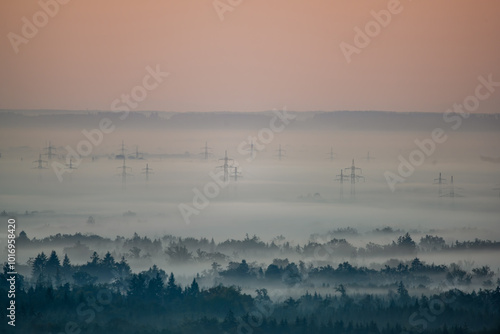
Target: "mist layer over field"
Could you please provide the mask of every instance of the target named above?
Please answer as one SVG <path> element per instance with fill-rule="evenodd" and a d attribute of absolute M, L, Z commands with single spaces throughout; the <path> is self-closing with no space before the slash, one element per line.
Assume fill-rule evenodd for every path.
<path fill-rule="evenodd" d="M 58 179 L 53 167 L 68 164 L 67 146 L 76 149 L 85 138 L 80 131 L 91 131 L 105 115 L 55 116 L 58 121 L 52 126 L 48 115 L 36 117 L 2 114 L 7 120 L 2 131 L 0 170 L 0 209 L 18 215 L 18 227 L 31 237 L 42 238 L 53 234 L 90 233 L 107 237 L 130 236 L 134 233 L 154 238 L 169 234 L 184 237 L 206 237 L 221 241 L 255 234 L 266 242 L 281 234 L 295 244 L 307 242 L 312 234 L 322 234 L 338 228 L 353 227 L 361 233 L 348 242 L 363 247 L 367 242 L 388 243 L 398 236 L 370 234 L 374 229 L 388 226 L 400 231 L 412 231 L 415 239 L 434 230 L 449 243 L 459 240 L 487 239 L 500 240 L 499 193 L 494 189 L 499 179 L 499 165 L 483 158 L 500 156 L 497 143 L 500 138 L 497 118 L 473 120 L 474 129 L 453 131 L 428 116 L 408 114 L 401 119 L 400 130 L 387 128 L 382 115 L 374 118 L 373 126 L 357 123 L 363 114 L 355 113 L 330 122 L 313 122 L 325 114 L 304 113 L 293 123 L 263 141 L 259 135 L 273 117 L 273 113 L 236 115 L 218 114 L 191 114 L 186 121 L 176 119 L 174 114 L 156 121 L 146 116 L 121 123 L 116 119 L 114 132 L 104 135 L 101 144 L 92 147 L 92 153 L 80 161 L 72 159 L 75 169 L 61 169 L 62 183 Z M 408 160 L 411 152 L 418 149 L 414 140 L 428 140 L 436 127 L 443 127 L 448 139 L 443 143 L 435 143 L 435 148 L 403 183 L 397 183 L 393 192 L 383 174 L 389 170 L 397 175 L 401 157 Z M 241 174 L 236 182 L 232 179 L 227 186 L 212 188 L 214 174 L 221 178 L 221 167 L 226 149 Z M 353 158 L 366 180 L 356 183 L 353 196 L 350 181 L 336 182 L 341 170 L 348 176 Z M 121 174 L 122 160 L 115 157 L 121 153 L 122 140 L 126 149 L 126 165 L 130 168 L 124 185 Z M 37 169 L 39 154 L 46 154 L 49 140 L 56 154 L 49 162 L 47 155 L 41 155 L 49 169 Z M 448 180 L 442 187 L 433 183 L 440 173 Z M 451 192 L 450 176 L 454 176 L 454 197 L 444 196 Z M 210 147 L 208 159 L 203 159 L 205 142 Z M 153 170 L 147 181 L 144 172 L 146 164 Z M 252 140 L 255 148 L 253 160 L 249 151 Z M 71 117 L 85 119 L 76 126 Z M 90 215 L 96 223 L 87 223 Z M 282 158 L 278 157 L 281 144 Z"/>

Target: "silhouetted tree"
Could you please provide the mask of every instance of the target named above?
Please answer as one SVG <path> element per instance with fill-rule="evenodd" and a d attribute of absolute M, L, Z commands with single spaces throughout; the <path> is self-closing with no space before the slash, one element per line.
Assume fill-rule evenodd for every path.
<path fill-rule="evenodd" d="M 397 244 L 399 251 L 406 252 L 404 253 L 412 254 L 416 252 L 416 245 L 409 234 L 410 233 L 407 233 L 403 236 L 398 237 L 398 241 Z"/>
<path fill-rule="evenodd" d="M 399 296 L 399 300 L 403 303 L 406 303 L 410 301 L 410 297 L 407 289 L 402 281 L 400 281 L 398 287 L 397 292 Z"/>
<path fill-rule="evenodd" d="M 159 300 L 161 299 L 163 295 L 163 291 L 164 283 L 160 273 L 156 273 L 155 277 L 149 280 L 148 284 L 147 291 L 148 296 L 154 300 Z"/>
<path fill-rule="evenodd" d="M 46 271 L 48 276 L 52 278 L 56 276 L 61 267 L 60 265 L 60 261 L 55 251 L 53 250 L 50 255 L 46 263 Z"/>
<path fill-rule="evenodd" d="M 170 299 L 175 299 L 180 297 L 181 295 L 181 289 L 175 282 L 175 278 L 173 273 L 171 273 L 168 279 L 166 290 L 167 297 Z"/>
<path fill-rule="evenodd" d="M 171 262 L 174 263 L 185 263 L 189 262 L 192 258 L 192 253 L 188 251 L 186 247 L 177 245 L 171 245 L 166 251 L 166 253 L 169 257 Z"/>
<path fill-rule="evenodd" d="M 188 290 L 188 295 L 196 297 L 199 295 L 200 291 L 199 286 L 196 280 L 197 279 L 193 279 L 192 283 Z"/>
<path fill-rule="evenodd" d="M 43 277 L 46 273 L 46 265 L 48 260 L 46 255 L 42 252 L 36 256 L 33 262 L 32 267 L 32 275 L 35 280 L 42 280 Z"/>
<path fill-rule="evenodd" d="M 146 290 L 146 275 L 142 274 L 133 274 L 130 276 L 129 283 L 128 295 L 133 299 L 137 299 L 142 298 L 145 296 Z"/>
<path fill-rule="evenodd" d="M 84 271 L 78 271 L 72 275 L 76 285 L 83 286 L 92 285 L 97 281 L 97 277 L 93 276 L 88 273 Z"/>
<path fill-rule="evenodd" d="M 265 274 L 265 278 L 269 280 L 279 281 L 282 277 L 282 271 L 278 266 L 274 264 L 270 264 L 267 268 Z"/>

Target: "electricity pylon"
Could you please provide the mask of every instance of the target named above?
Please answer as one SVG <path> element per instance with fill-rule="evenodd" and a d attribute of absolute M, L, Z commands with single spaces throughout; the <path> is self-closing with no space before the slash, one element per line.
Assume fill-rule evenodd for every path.
<path fill-rule="evenodd" d="M 71 157 L 70 160 L 69 164 L 66 164 L 66 169 L 71 169 L 69 170 L 77 169 L 77 168 L 73 166 Z"/>
<path fill-rule="evenodd" d="M 260 151 L 254 144 L 252 139 L 250 142 L 250 147 L 245 149 L 244 151 L 246 151 L 250 153 L 250 157 L 246 160 L 250 161 L 254 160 L 258 151 Z"/>
<path fill-rule="evenodd" d="M 369 164 L 370 160 L 377 159 L 374 157 L 370 156 L 370 151 L 368 151 L 366 157 L 362 158 L 365 159 Z"/>
<path fill-rule="evenodd" d="M 438 189 L 438 195 L 441 196 L 442 192 L 442 185 L 447 183 L 446 179 L 442 177 L 442 173 L 440 171 L 438 178 L 434 179 L 434 184 L 438 184 L 439 188 Z"/>
<path fill-rule="evenodd" d="M 146 166 L 143 170 L 142 174 L 145 174 L 146 176 L 146 181 L 150 180 L 149 179 L 149 174 L 154 174 L 154 173 L 150 171 L 153 169 L 149 168 L 148 164 L 146 164 Z"/>
<path fill-rule="evenodd" d="M 250 147 L 251 158 L 253 159 L 255 158 L 254 155 L 254 144 L 252 139 Z"/>
<path fill-rule="evenodd" d="M 223 161 L 223 164 L 219 166 L 216 167 L 218 168 L 222 168 L 224 172 L 224 182 L 227 182 L 229 179 L 229 169 L 233 167 L 234 161 L 234 159 L 229 158 L 227 154 L 227 149 L 225 152 L 225 157 L 220 159 L 219 160 L 219 161 Z"/>
<path fill-rule="evenodd" d="M 360 175 L 357 174 L 358 170 L 361 175 L 362 173 L 362 169 L 360 168 L 355 167 L 354 159 L 353 158 L 351 167 L 347 167 L 343 169 L 350 172 L 350 177 L 349 175 L 351 186 L 351 196 L 355 196 L 355 183 L 360 181 L 358 180 L 362 179 L 365 181 L 365 180 L 364 176 Z"/>
<path fill-rule="evenodd" d="M 333 152 L 333 147 L 331 147 L 331 149 L 329 153 L 326 153 L 330 156 L 326 159 L 330 159 L 328 160 L 333 161 L 335 159 L 336 153 Z"/>
<path fill-rule="evenodd" d="M 72 174 L 73 170 L 77 169 L 77 167 L 73 166 L 72 159 L 70 158 L 69 164 L 64 165 L 67 166 L 64 168 L 69 169 L 70 173 L 71 172 L 69 176 L 69 179 L 71 182 L 72 178 Z"/>
<path fill-rule="evenodd" d="M 141 159 L 143 159 L 143 154 L 138 151 L 138 147 L 136 144 L 135 158 L 136 160 Z"/>
<path fill-rule="evenodd" d="M 235 167 L 231 167 L 235 170 L 234 171 L 232 174 L 233 179 L 234 177 L 234 181 L 238 181 L 238 177 L 240 177 L 241 179 L 242 175 L 241 172 L 238 172 L 238 166 L 233 166 Z"/>
<path fill-rule="evenodd" d="M 121 174 L 122 180 L 122 188 L 125 189 L 126 187 L 126 177 L 132 175 L 132 174 L 127 173 L 127 170 L 131 170 L 131 168 L 126 166 L 125 159 L 124 157 L 123 161 L 123 165 L 117 168 L 122 170 L 120 176 Z"/>
<path fill-rule="evenodd" d="M 213 154 L 209 151 L 213 149 L 210 147 L 208 147 L 208 143 L 206 142 L 205 141 L 205 146 L 201 148 L 204 151 L 199 154 L 203 154 L 204 158 L 204 160 L 208 160 L 209 156 L 210 156 Z"/>
<path fill-rule="evenodd" d="M 281 144 L 280 143 L 278 151 L 277 149 L 276 152 L 278 153 L 274 156 L 277 156 L 280 161 L 286 154 L 286 150 L 285 150 L 281 148 Z"/>
<path fill-rule="evenodd" d="M 39 154 L 39 159 L 32 162 L 34 163 L 38 163 L 37 167 L 34 167 L 34 169 L 47 169 L 49 168 L 44 166 L 49 163 L 47 162 L 49 161 L 42 160 L 42 154 Z"/>
<path fill-rule="evenodd" d="M 349 180 L 349 176 L 348 176 L 344 174 L 342 168 L 339 175 L 336 175 L 336 177 L 335 181 L 340 182 L 342 184 L 344 183 L 342 182 Z"/>
<path fill-rule="evenodd" d="M 43 149 L 48 151 L 43 155 L 46 155 L 49 160 L 51 160 L 53 156 L 57 155 L 53 152 L 57 150 L 56 147 L 52 146 L 50 140 L 48 146 Z"/>
<path fill-rule="evenodd" d="M 121 152 L 120 154 L 115 156 L 115 159 L 125 159 L 126 157 L 126 150 L 127 152 L 125 145 L 124 146 L 124 142 L 122 139 L 122 142 L 120 152 Z"/>
<path fill-rule="evenodd" d="M 340 199 L 343 199 L 343 185 L 344 181 L 350 180 L 348 176 L 343 174 L 343 170 L 341 168 L 339 175 L 336 175 L 336 177 L 335 181 L 339 182 L 340 184 Z"/>
<path fill-rule="evenodd" d="M 451 176 L 450 179 L 449 193 L 441 195 L 441 197 L 448 197 L 452 198 L 457 197 L 463 197 L 463 196 L 455 192 L 455 189 L 453 181 L 453 176 Z"/>

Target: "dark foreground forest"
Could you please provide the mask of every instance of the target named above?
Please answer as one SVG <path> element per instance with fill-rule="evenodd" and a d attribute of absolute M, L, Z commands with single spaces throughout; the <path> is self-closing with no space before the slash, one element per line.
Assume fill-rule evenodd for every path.
<path fill-rule="evenodd" d="M 331 267 L 311 268 L 308 273 L 313 278 L 333 283 L 323 283 L 325 294 L 306 292 L 298 298 L 283 296 L 272 301 L 266 288 L 255 289 L 252 294 L 244 293 L 239 286 L 222 284 L 202 289 L 195 277 L 190 284 L 183 286 L 176 282 L 174 273 L 169 274 L 155 266 L 136 275 L 124 259 L 117 263 L 109 253 L 101 259 L 96 253 L 85 265 L 73 266 L 66 256 L 61 264 L 53 251 L 49 257 L 41 253 L 32 262 L 32 278 L 16 277 L 16 309 L 15 328 L 2 322 L 1 333 L 245 333 L 444 333 L 500 333 L 500 286 L 466 292 L 452 286 L 467 286 L 467 274 L 456 268 L 440 268 L 446 272 L 442 292 L 419 296 L 411 295 L 402 280 L 386 285 L 388 294 L 350 293 L 352 285 L 348 283 L 360 276 L 372 277 L 403 278 L 407 283 L 416 278 L 418 270 L 430 270 L 416 259 L 410 266 L 388 267 L 379 271 L 369 271 L 343 263 L 336 268 Z M 293 278 L 294 264 L 283 268 L 271 264 L 261 277 L 253 276 L 247 263 L 243 260 L 237 267 L 219 271 L 218 275 L 237 277 L 244 285 L 253 280 L 254 285 L 275 286 Z M 8 269 L 6 265 L 1 276 L 0 296 L 3 305 L 8 305 Z M 288 292 L 300 287 L 300 282 L 288 283 Z M 95 283 L 106 278 L 110 283 Z M 295 273 L 298 277 L 304 274 L 300 270 Z M 475 271 L 475 275 L 488 274 Z M 332 282 L 347 282 L 338 284 Z"/>
<path fill-rule="evenodd" d="M 243 293 L 236 287 L 219 286 L 200 290 L 195 280 L 190 286 L 182 288 L 176 284 L 172 274 L 165 285 L 160 277 L 133 276 L 130 281 L 130 287 L 124 295 L 110 285 L 62 286 L 55 288 L 38 286 L 17 293 L 18 310 L 15 332 L 2 321 L 2 332 L 33 333 L 231 333 L 438 333 L 499 333 L 500 327 L 499 321 L 500 289 L 484 290 L 472 293 L 464 293 L 459 290 L 453 290 L 438 295 L 415 297 L 409 297 L 402 285 L 398 290 L 398 294 L 390 298 L 383 298 L 371 295 L 350 296 L 341 292 L 339 297 L 333 292 L 326 296 L 306 294 L 297 299 L 289 298 L 282 302 L 275 303 L 270 300 L 265 289 L 258 290 L 256 298 Z M 2 302 L 5 306 L 6 291 L 2 291 Z"/>
<path fill-rule="evenodd" d="M 329 263 L 305 263 L 276 258 L 269 265 L 262 267 L 255 262 L 239 261 L 222 261 L 226 266 L 213 262 L 209 269 L 195 275 L 189 283 L 180 283 L 176 278 L 175 269 L 169 273 L 155 265 L 146 270 L 135 273 L 124 255 L 117 261 L 110 252 L 100 255 L 95 251 L 85 263 L 73 264 L 66 253 L 60 258 L 55 250 L 48 255 L 42 252 L 19 268 L 30 274 L 16 275 L 15 298 L 16 306 L 15 327 L 2 320 L 0 330 L 4 333 L 127 333 L 133 334 L 186 333 L 376 333 L 384 334 L 417 333 L 500 333 L 500 281 L 487 265 L 466 270 L 455 263 L 448 265 L 428 264 L 416 257 L 406 261 L 390 260 L 377 269 L 354 265 L 346 261 L 324 261 Z M 12 289 L 6 264 L 0 278 L 0 298 L 2 305 L 9 305 L 8 291 Z M 407 233 L 392 246 L 405 250 L 404 243 L 417 248 Z M 165 253 L 172 255 L 173 249 L 191 256 L 188 250 L 171 242 Z M 423 238 L 418 249 L 422 251 L 428 238 Z M 174 268 L 183 267 L 170 255 L 170 263 L 178 263 Z M 223 250 L 223 243 L 215 246 L 215 250 Z M 295 249 L 304 253 L 306 246 Z M 127 240 L 121 240 L 127 247 L 131 247 Z M 244 239 L 245 243 L 252 244 L 251 239 Z"/>

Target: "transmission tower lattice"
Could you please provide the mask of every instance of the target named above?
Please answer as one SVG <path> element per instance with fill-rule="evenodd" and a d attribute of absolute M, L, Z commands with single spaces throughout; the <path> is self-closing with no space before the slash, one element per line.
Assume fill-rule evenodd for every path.
<path fill-rule="evenodd" d="M 434 184 L 437 184 L 439 186 L 438 191 L 438 195 L 441 196 L 442 192 L 442 185 L 447 183 L 446 179 L 442 177 L 442 173 L 440 171 L 438 178 L 434 179 Z"/>
<path fill-rule="evenodd" d="M 219 161 L 223 161 L 223 164 L 219 166 L 216 167 L 218 168 L 222 168 L 224 173 L 224 182 L 227 182 L 229 179 L 229 169 L 233 167 L 234 163 L 234 159 L 228 157 L 227 153 L 227 149 L 225 152 L 225 157 L 220 159 L 219 160 Z"/>
<path fill-rule="evenodd" d="M 210 147 L 208 147 L 208 143 L 206 142 L 205 141 L 205 146 L 201 148 L 204 151 L 199 154 L 202 154 L 204 156 L 204 160 L 208 160 L 210 158 L 208 157 L 212 155 L 213 154 L 209 151 L 213 149 Z"/>
<path fill-rule="evenodd" d="M 38 160 L 34 160 L 33 163 L 37 163 L 38 164 L 36 168 L 35 166 L 34 169 L 47 169 L 49 168 L 45 166 L 48 164 L 48 161 L 42 160 L 42 154 L 39 154 L 39 156 Z"/>
<path fill-rule="evenodd" d="M 361 179 L 365 182 L 365 177 L 361 175 L 359 175 L 360 174 L 362 174 L 362 169 L 357 167 L 355 167 L 354 159 L 353 158 L 351 167 L 347 167 L 343 169 L 350 172 L 350 177 L 349 175 L 351 186 L 351 196 L 355 196 L 355 183 L 360 181 Z"/>
<path fill-rule="evenodd" d="M 343 199 L 343 185 L 344 181 L 350 180 L 348 179 L 350 178 L 346 175 L 344 175 L 342 168 L 339 175 L 336 175 L 336 177 L 335 181 L 339 182 L 340 184 L 340 198 Z"/>
<path fill-rule="evenodd" d="M 126 152 L 127 150 L 124 144 L 124 141 L 122 140 L 120 151 L 120 154 L 116 155 L 115 158 L 116 159 L 126 159 Z"/>
<path fill-rule="evenodd" d="M 125 188 L 126 188 L 126 180 L 127 176 L 131 176 L 132 174 L 127 173 L 128 170 L 132 170 L 131 168 L 126 166 L 126 160 L 124 157 L 123 161 L 123 165 L 119 167 L 117 167 L 117 169 L 121 169 L 121 173 L 118 175 L 121 175 L 122 181 L 122 187 Z"/>
<path fill-rule="evenodd" d="M 281 148 L 281 144 L 280 143 L 278 150 L 276 150 L 277 154 L 274 156 L 277 156 L 280 161 L 286 154 L 286 150 L 285 150 Z"/>
<path fill-rule="evenodd" d="M 69 164 L 66 164 L 66 169 L 71 169 L 69 170 L 77 169 L 77 168 L 73 166 L 72 159 L 70 158 Z"/>
<path fill-rule="evenodd" d="M 449 193 L 441 195 L 440 197 L 448 197 L 452 198 L 459 197 L 463 197 L 463 196 L 455 192 L 456 189 L 462 189 L 460 188 L 455 188 L 454 184 L 454 180 L 452 175 L 450 178 Z"/>
<path fill-rule="evenodd" d="M 149 175 L 151 174 L 155 174 L 154 173 L 150 171 L 152 171 L 151 167 L 150 169 L 147 163 L 146 166 L 146 167 L 142 169 L 144 171 L 141 173 L 146 175 L 146 181 L 150 180 L 149 179 Z"/>
<path fill-rule="evenodd" d="M 326 159 L 330 159 L 328 160 L 333 161 L 335 159 L 336 153 L 333 152 L 333 147 L 331 147 L 331 149 L 329 153 L 326 153 L 330 156 Z"/>
<path fill-rule="evenodd" d="M 139 152 L 138 147 L 138 145 L 136 145 L 136 149 L 134 158 L 137 160 L 141 159 L 142 161 L 143 157 L 143 153 Z"/>
<path fill-rule="evenodd" d="M 370 151 L 368 151 L 366 157 L 362 158 L 365 159 L 369 164 L 370 160 L 372 160 L 376 159 L 376 158 L 370 155 Z"/>
<path fill-rule="evenodd" d="M 238 171 L 238 166 L 231 167 L 233 168 L 233 173 L 231 174 L 234 180 L 234 181 L 238 181 L 239 180 L 237 179 L 242 177 L 242 175 L 241 171 Z"/>
<path fill-rule="evenodd" d="M 52 146 L 50 140 L 48 146 L 43 149 L 47 151 L 48 152 L 43 155 L 46 155 L 49 160 L 50 160 L 56 155 L 55 152 L 58 149 L 54 146 Z"/>

